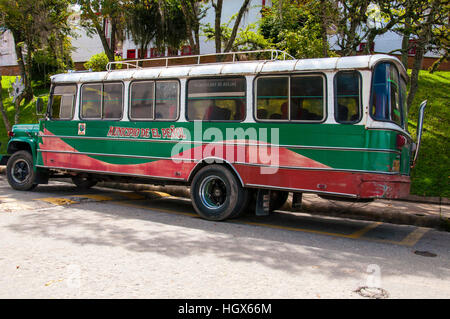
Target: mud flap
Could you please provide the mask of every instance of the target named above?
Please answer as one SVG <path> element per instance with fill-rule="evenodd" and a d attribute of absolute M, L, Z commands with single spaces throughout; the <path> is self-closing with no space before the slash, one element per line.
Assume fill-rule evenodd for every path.
<path fill-rule="evenodd" d="M 256 209 L 255 212 L 257 216 L 268 216 L 270 213 L 270 190 L 267 190 L 259 189 L 257 195 L 256 205 Z"/>
<path fill-rule="evenodd" d="M 298 193 L 294 192 L 293 194 L 292 205 L 292 209 L 299 210 L 301 209 L 302 205 L 302 193 Z"/>

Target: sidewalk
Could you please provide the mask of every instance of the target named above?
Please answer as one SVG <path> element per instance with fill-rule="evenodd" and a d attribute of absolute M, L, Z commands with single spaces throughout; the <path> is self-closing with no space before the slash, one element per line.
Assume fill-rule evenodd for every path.
<path fill-rule="evenodd" d="M 304 194 L 303 197 L 301 211 L 315 215 L 331 216 L 345 218 L 385 222 L 389 223 L 411 225 L 423 227 L 427 227 L 450 231 L 450 206 L 447 201 L 440 204 L 421 203 L 409 201 L 397 200 L 388 200 L 378 199 L 368 203 L 356 203 L 341 201 L 324 199 L 314 194 Z M 138 191 L 149 190 L 165 192 L 173 196 L 190 198 L 189 188 L 184 186 L 154 186 L 142 184 L 100 183 L 97 186 L 127 190 Z M 286 203 L 280 210 L 291 211 L 292 195 L 290 195 Z"/>

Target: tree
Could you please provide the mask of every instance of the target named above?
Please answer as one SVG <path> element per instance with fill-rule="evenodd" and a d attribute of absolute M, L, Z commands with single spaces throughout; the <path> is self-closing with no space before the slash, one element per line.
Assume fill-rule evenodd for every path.
<path fill-rule="evenodd" d="M 17 61 L 20 69 L 21 77 L 25 86 L 23 93 L 18 96 L 15 101 L 15 113 L 14 122 L 19 123 L 20 107 L 22 101 L 29 102 L 33 97 L 33 91 L 31 83 L 32 75 L 32 64 L 33 54 L 39 49 L 44 47 L 50 43 L 49 40 L 53 37 L 60 38 L 68 34 L 69 30 L 67 21 L 68 3 L 66 0 L 38 0 L 34 1 L 20 0 L 0 0 L 0 23 L 2 27 L 8 29 L 14 38 Z"/>
<path fill-rule="evenodd" d="M 222 53 L 222 41 L 224 43 L 223 48 L 224 46 L 223 52 L 230 52 L 232 48 L 238 32 L 239 26 L 243 17 L 245 12 L 247 12 L 249 8 L 250 0 L 244 0 L 235 18 L 233 26 L 231 32 L 226 41 L 223 41 L 221 17 L 222 13 L 223 0 L 211 0 L 211 4 L 214 9 L 215 13 L 214 35 L 214 39 L 215 43 L 216 53 Z"/>
<path fill-rule="evenodd" d="M 180 0 L 181 9 L 185 17 L 186 21 L 186 34 L 190 45 L 194 54 L 200 54 L 200 43 L 199 37 L 201 21 L 206 14 L 207 9 L 204 8 L 203 4 L 204 0 Z"/>
<path fill-rule="evenodd" d="M 268 8 L 263 8 L 262 17 L 259 29 L 264 38 L 273 43 L 278 49 L 283 50 L 298 58 L 309 58 L 330 56 L 329 50 L 327 32 L 326 26 L 330 24 L 332 15 L 331 16 L 330 4 L 327 0 L 306 2 L 302 1 L 291 1 L 273 0 L 273 6 Z"/>
<path fill-rule="evenodd" d="M 412 103 L 418 88 L 418 80 L 419 72 L 422 68 L 425 53 L 430 50 L 439 51 L 444 50 L 443 56 L 448 53 L 449 43 L 449 39 L 448 26 L 450 13 L 448 3 L 441 0 L 416 0 L 414 6 L 409 8 L 414 12 L 410 25 L 405 25 L 402 31 L 406 34 L 411 35 L 414 39 L 415 55 L 410 80 L 410 88 L 407 99 L 407 104 L 408 110 Z M 417 15 L 417 12 L 422 13 Z"/>
<path fill-rule="evenodd" d="M 125 7 L 125 13 L 126 31 L 128 35 L 132 37 L 134 43 L 138 46 L 139 58 L 144 58 L 146 52 L 149 44 L 154 38 L 157 32 L 157 28 L 155 27 L 158 16 L 158 9 L 157 2 L 155 2 L 144 0 L 132 0 L 127 3 Z"/>
<path fill-rule="evenodd" d="M 117 49 L 117 42 L 123 39 L 124 14 L 123 16 L 123 1 L 117 0 L 102 0 L 98 1 L 90 0 L 79 0 L 77 1 L 80 6 L 82 12 L 81 15 L 82 26 L 86 28 L 89 34 L 96 33 L 100 38 L 104 51 L 110 62 L 114 61 L 115 54 Z M 109 24 L 111 29 L 111 36 L 108 41 L 106 32 Z"/>

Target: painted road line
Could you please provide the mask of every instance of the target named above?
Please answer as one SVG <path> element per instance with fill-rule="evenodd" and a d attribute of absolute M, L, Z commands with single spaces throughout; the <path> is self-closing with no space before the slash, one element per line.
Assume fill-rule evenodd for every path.
<path fill-rule="evenodd" d="M 360 238 L 365 234 L 371 230 L 374 229 L 380 225 L 384 223 L 381 222 L 376 222 L 372 223 L 358 231 L 350 235 L 350 239 L 351 238 L 357 239 Z"/>
<path fill-rule="evenodd" d="M 401 245 L 410 246 L 412 247 L 413 246 L 431 229 L 428 228 L 419 227 L 413 231 L 404 238 L 400 243 Z"/>
<path fill-rule="evenodd" d="M 75 204 L 80 203 L 78 202 L 67 198 L 63 198 L 51 197 L 49 198 L 43 198 L 33 199 L 36 200 L 47 202 L 58 206 L 61 206 Z"/>
<path fill-rule="evenodd" d="M 103 195 L 95 194 L 88 194 L 84 195 L 73 195 L 69 197 L 74 198 L 85 198 L 92 199 L 96 201 L 110 201 L 114 199 L 113 197 Z"/>

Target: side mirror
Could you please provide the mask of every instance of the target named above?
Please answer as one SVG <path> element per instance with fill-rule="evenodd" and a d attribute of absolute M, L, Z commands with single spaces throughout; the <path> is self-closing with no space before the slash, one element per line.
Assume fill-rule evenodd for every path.
<path fill-rule="evenodd" d="M 44 104 L 43 99 L 40 97 L 38 97 L 36 101 L 36 113 L 37 115 L 41 115 L 43 114 Z"/>

